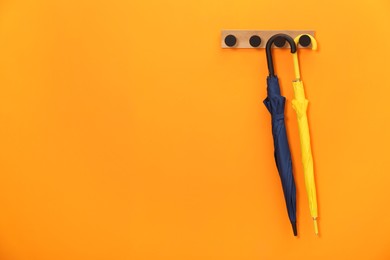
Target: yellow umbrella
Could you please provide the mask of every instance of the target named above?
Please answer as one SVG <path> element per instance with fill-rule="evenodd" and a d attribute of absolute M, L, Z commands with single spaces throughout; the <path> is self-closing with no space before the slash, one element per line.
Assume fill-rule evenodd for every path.
<path fill-rule="evenodd" d="M 313 161 L 311 149 L 309 129 L 308 121 L 306 113 L 308 104 L 308 101 L 305 96 L 303 84 L 300 78 L 299 64 L 297 51 L 296 53 L 293 53 L 294 64 L 295 78 L 297 78 L 293 81 L 294 95 L 294 100 L 292 100 L 292 107 L 296 112 L 297 116 L 300 140 L 305 183 L 309 201 L 310 213 L 314 221 L 314 227 L 316 235 L 318 235 L 318 231 L 317 218 L 318 217 L 317 206 L 316 189 L 315 185 L 314 172 Z M 316 41 L 311 35 L 306 35 L 310 37 L 312 44 L 312 49 L 316 51 L 317 45 Z M 302 35 L 298 35 L 294 40 L 297 45 L 299 40 Z"/>

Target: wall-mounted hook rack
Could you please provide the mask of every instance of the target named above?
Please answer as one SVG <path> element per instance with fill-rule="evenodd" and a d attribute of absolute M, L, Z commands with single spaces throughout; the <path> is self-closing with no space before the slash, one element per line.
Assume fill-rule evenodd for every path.
<path fill-rule="evenodd" d="M 221 48 L 265 48 L 267 40 L 273 36 L 273 35 L 282 33 L 290 36 L 294 38 L 301 34 L 306 34 L 310 35 L 314 37 L 315 31 L 313 30 L 222 30 L 221 35 Z M 299 43 L 297 47 L 302 48 L 306 48 L 310 47 L 311 43 L 310 37 L 305 35 L 300 38 Z M 288 48 L 283 38 L 279 39 L 276 39 L 274 43 L 277 47 L 282 48 Z"/>

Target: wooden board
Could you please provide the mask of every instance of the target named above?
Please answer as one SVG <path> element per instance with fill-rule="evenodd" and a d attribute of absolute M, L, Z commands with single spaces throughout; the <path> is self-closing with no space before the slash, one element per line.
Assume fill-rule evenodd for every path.
<path fill-rule="evenodd" d="M 288 35 L 294 38 L 301 34 L 308 34 L 314 37 L 315 31 L 313 30 L 222 30 L 221 35 L 221 47 L 224 48 L 265 48 L 267 42 L 269 38 L 276 34 L 283 33 Z M 227 46 L 225 43 L 225 37 L 229 35 L 233 35 L 236 37 L 237 41 L 236 45 L 232 47 Z M 252 47 L 249 42 L 250 37 L 254 35 L 261 37 L 261 42 L 260 46 L 256 47 Z M 288 48 L 288 44 L 286 44 L 284 48 Z M 298 48 L 306 48 L 299 45 Z M 311 46 L 305 47 L 307 48 Z"/>

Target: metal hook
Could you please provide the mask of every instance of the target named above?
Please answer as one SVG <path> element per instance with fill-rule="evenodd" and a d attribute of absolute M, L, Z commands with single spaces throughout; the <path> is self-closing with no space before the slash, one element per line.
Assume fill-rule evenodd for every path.
<path fill-rule="evenodd" d="M 271 48 L 276 38 L 281 37 L 287 40 L 287 41 L 290 45 L 291 51 L 291 53 L 295 53 L 296 51 L 296 45 L 293 38 L 292 39 L 289 35 L 283 34 L 277 34 L 275 35 L 274 35 L 267 41 L 266 46 L 266 51 L 267 63 L 270 77 L 271 76 L 275 76 L 273 62 Z"/>

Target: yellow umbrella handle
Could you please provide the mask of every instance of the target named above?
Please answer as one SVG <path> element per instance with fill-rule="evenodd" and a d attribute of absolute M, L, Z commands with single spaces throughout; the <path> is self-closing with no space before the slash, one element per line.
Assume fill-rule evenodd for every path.
<path fill-rule="evenodd" d="M 296 53 L 293 53 L 293 58 L 294 68 L 295 76 L 296 80 L 299 80 L 300 78 L 299 59 L 298 61 L 298 52 L 294 52 Z M 305 35 L 309 37 L 310 37 L 312 44 L 312 50 L 316 50 L 317 48 L 317 43 L 315 39 L 315 38 L 310 35 L 306 34 L 301 34 L 294 38 L 294 42 L 296 43 L 297 47 L 298 47 L 299 40 L 301 36 Z"/>

